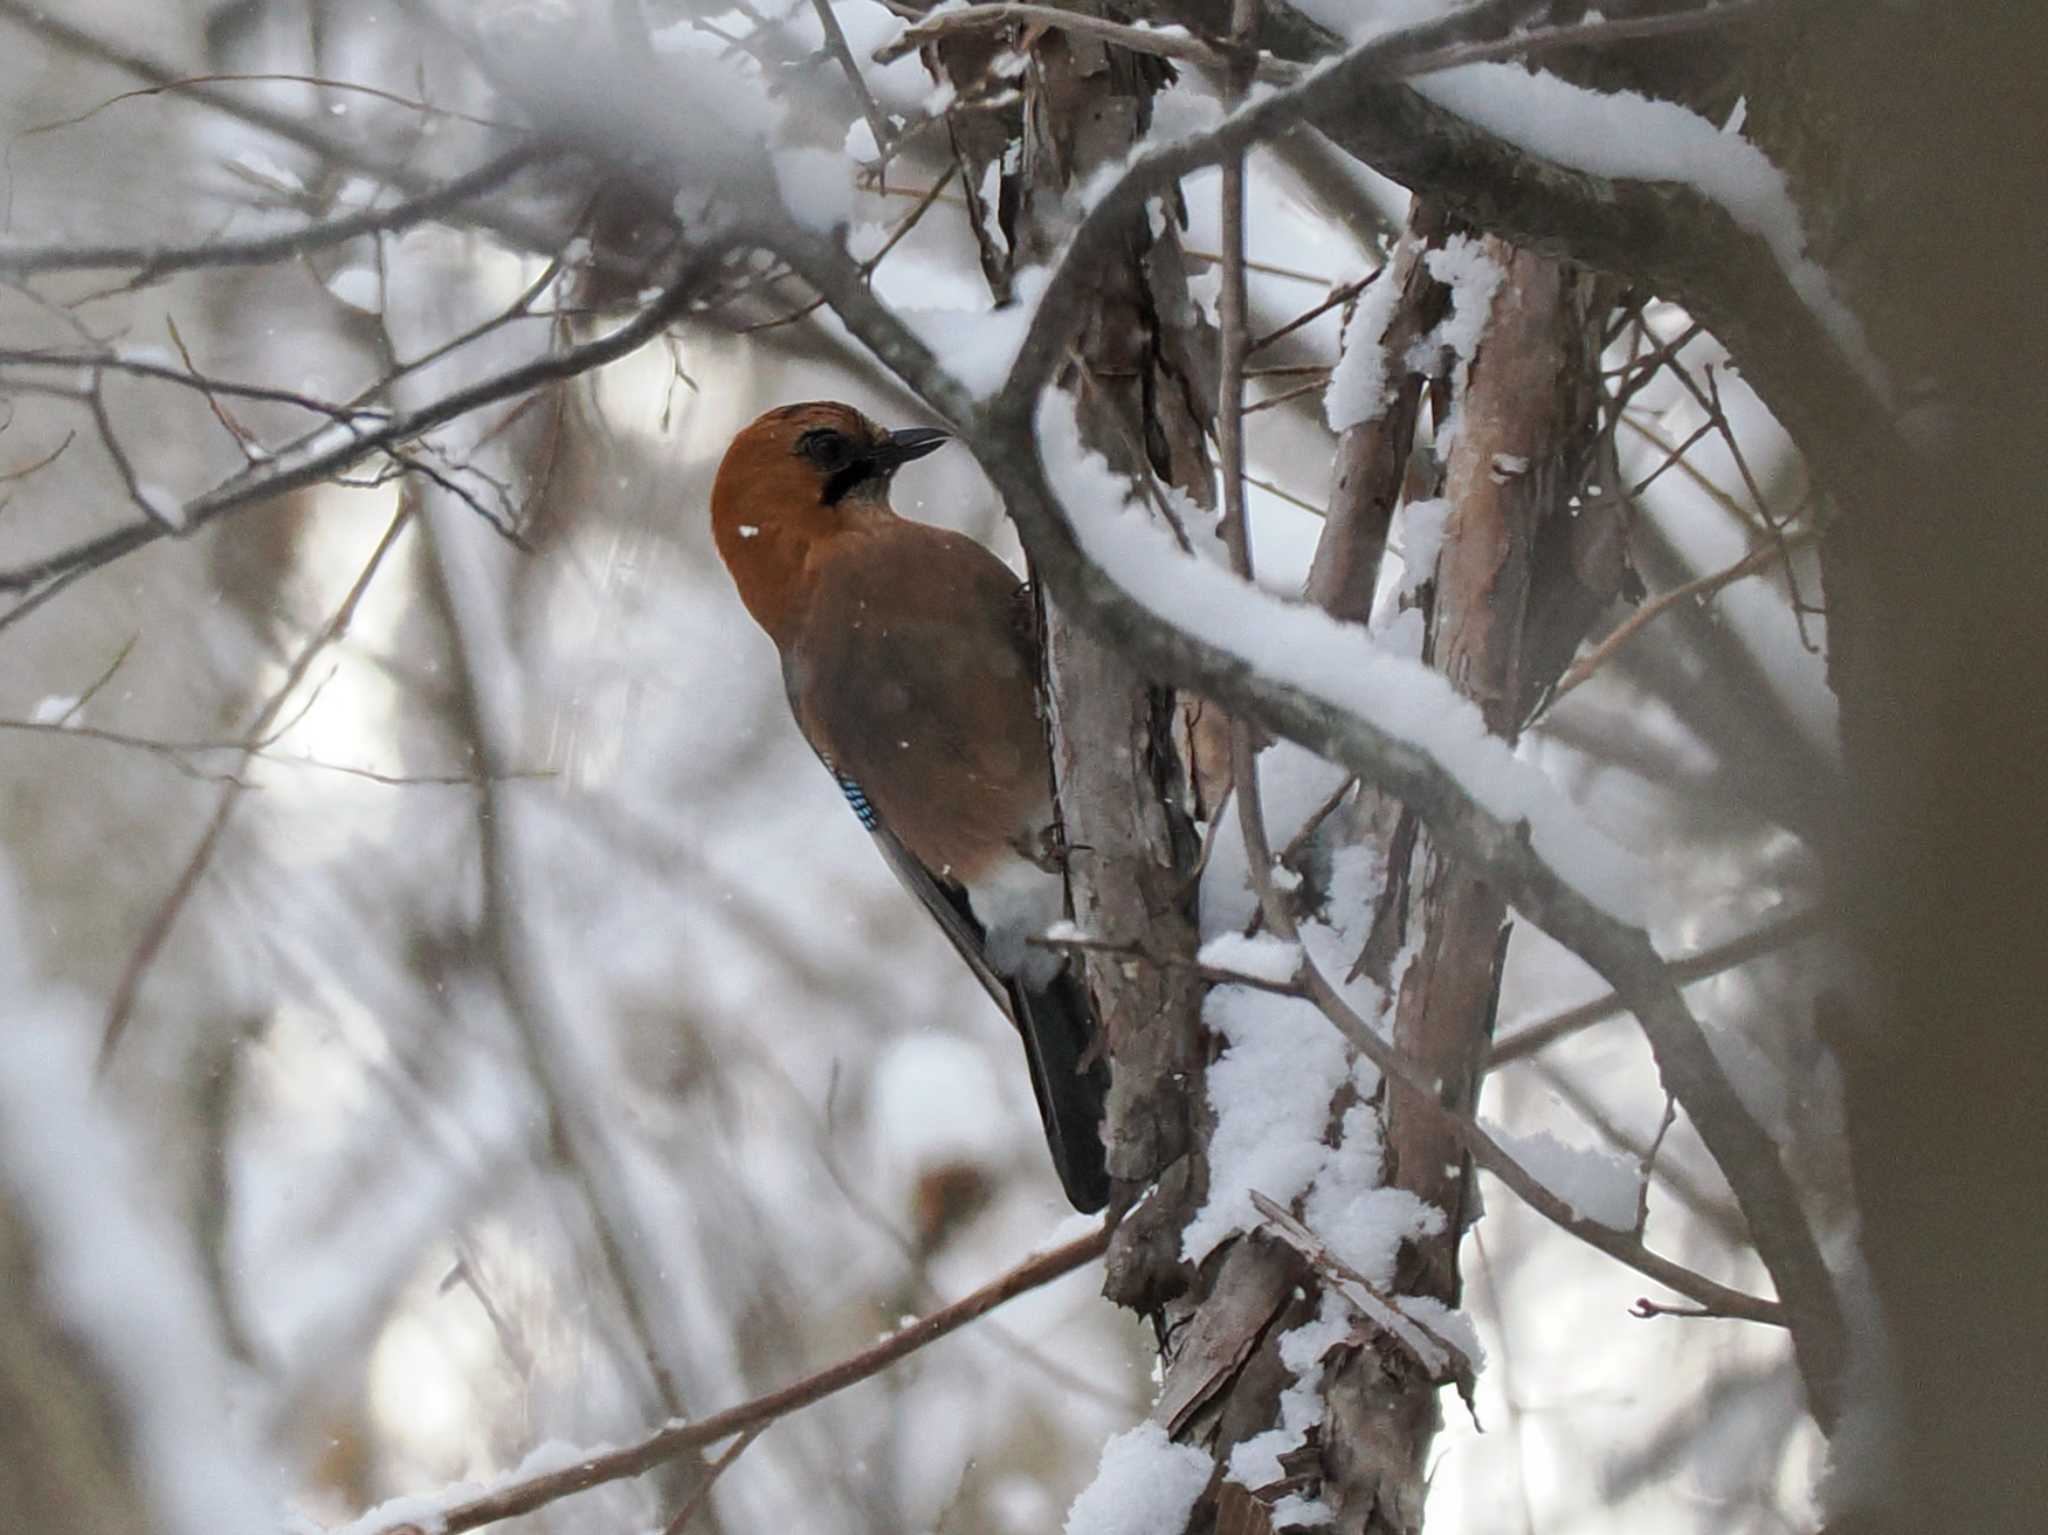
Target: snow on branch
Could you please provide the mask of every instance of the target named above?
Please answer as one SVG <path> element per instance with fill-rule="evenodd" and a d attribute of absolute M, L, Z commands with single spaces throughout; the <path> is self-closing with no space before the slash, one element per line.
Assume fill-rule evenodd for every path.
<path fill-rule="evenodd" d="M 1392 701 L 1366 697 L 1343 676 L 1325 676 L 1342 633 L 1328 617 L 1273 598 L 1219 569 L 1162 549 L 1122 512 L 1126 490 L 1105 470 L 1041 444 L 1042 431 L 1063 432 L 1057 407 L 1041 416 L 1039 395 L 1086 311 L 1075 260 L 1095 243 L 1111 192 L 1082 224 L 1036 315 L 1008 382 L 984 410 L 911 331 L 845 271 L 832 250 L 796 227 L 768 232 L 780 254 L 823 294 L 846 326 L 883 364 L 952 419 L 1006 503 L 1043 582 L 1069 613 L 1116 645 L 1161 683 L 1195 692 L 1276 734 L 1292 739 L 1398 797 L 1420 818 L 1438 845 L 1477 866 L 1514 907 L 1600 973 L 1640 1019 L 1666 1086 L 1684 1107 L 1748 1213 L 1760 1255 L 1779 1290 L 1818 1417 L 1831 1421 L 1847 1352 L 1838 1296 L 1777 1149 L 1726 1080 L 1703 1029 L 1647 936 L 1628 916 L 1638 898 L 1629 860 L 1579 824 L 1560 794 L 1485 734 L 1471 705 L 1390 672 L 1400 692 Z M 1353 668 L 1379 668 L 1360 630 L 1346 654 Z M 1163 577 L 1153 561 L 1170 558 Z"/>
<path fill-rule="evenodd" d="M 1184 1529 L 1198 1499 L 1214 1472 L 1214 1463 L 1206 1452 L 1194 1446 L 1174 1442 L 1159 1423 L 1145 1422 L 1111 1439 L 1104 1447 L 1095 1479 L 1077 1496 L 1064 1526 L 1064 1535 L 1152 1535 Z"/>
<path fill-rule="evenodd" d="M 1668 182 L 1688 186 L 1722 209 L 1739 228 L 1763 241 L 1786 280 L 1873 394 L 1889 401 L 1892 387 L 1860 324 L 1825 271 L 1809 253 L 1805 227 L 1781 169 L 1737 131 L 1720 128 L 1685 107 L 1629 91 L 1600 92 L 1514 65 L 1487 63 L 1446 70 L 1415 82 L 1418 93 L 1500 139 L 1557 164 L 1616 181 Z"/>

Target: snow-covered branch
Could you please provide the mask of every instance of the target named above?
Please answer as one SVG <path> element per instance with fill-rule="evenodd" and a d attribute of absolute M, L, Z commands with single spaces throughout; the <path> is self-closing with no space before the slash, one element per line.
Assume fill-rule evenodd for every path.
<path fill-rule="evenodd" d="M 1080 321 L 1082 306 L 1058 307 L 1065 281 L 1056 276 L 1003 391 L 983 410 L 907 327 L 857 283 L 846 282 L 831 249 L 790 227 L 776 243 L 876 356 L 959 425 L 1022 533 L 1038 574 L 1070 613 L 1108 638 L 1160 682 L 1196 693 L 1343 766 L 1398 798 L 1421 818 L 1438 845 L 1473 863 L 1513 906 L 1601 974 L 1634 1012 L 1651 1044 L 1666 1086 L 1684 1106 L 1748 1212 L 1759 1251 L 1780 1293 L 1819 1413 L 1831 1416 L 1846 1358 L 1835 1286 L 1776 1147 L 1727 1081 L 1702 1027 L 1636 918 L 1629 876 L 1536 770 L 1519 763 L 1437 676 L 1374 656 L 1362 632 L 1270 595 L 1180 551 L 1133 518 L 1119 522 L 1124 490 L 1101 466 L 1082 463 L 1057 420 L 1024 408 Z"/>

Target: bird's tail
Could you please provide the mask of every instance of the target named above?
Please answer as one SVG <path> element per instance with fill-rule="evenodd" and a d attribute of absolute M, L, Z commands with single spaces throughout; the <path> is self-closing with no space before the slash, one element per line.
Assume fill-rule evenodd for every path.
<path fill-rule="evenodd" d="M 1045 983 L 1033 986 L 1020 978 L 1012 982 L 1013 1002 L 1052 1159 L 1066 1195 L 1076 1210 L 1091 1214 L 1107 1203 L 1109 1180 L 1101 1131 L 1109 1083 L 1109 1069 L 1099 1054 L 1084 1070 L 1081 1063 L 1095 1041 L 1095 1022 L 1087 991 L 1070 969 L 1064 967 Z"/>

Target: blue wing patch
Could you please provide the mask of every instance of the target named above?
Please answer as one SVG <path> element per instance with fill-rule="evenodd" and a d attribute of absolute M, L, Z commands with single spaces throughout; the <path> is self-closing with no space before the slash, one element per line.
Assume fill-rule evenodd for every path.
<path fill-rule="evenodd" d="M 873 833 L 879 829 L 879 819 L 861 787 L 851 777 L 835 772 L 835 777 L 849 803 L 865 829 Z"/>

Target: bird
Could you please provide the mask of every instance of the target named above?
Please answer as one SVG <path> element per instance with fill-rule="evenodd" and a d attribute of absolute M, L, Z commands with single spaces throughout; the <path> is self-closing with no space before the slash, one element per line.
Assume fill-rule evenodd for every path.
<path fill-rule="evenodd" d="M 1020 1035 L 1054 1168 L 1070 1203 L 1085 1214 L 1103 1208 L 1110 1192 L 1101 1124 L 1110 1080 L 1088 991 L 1065 954 L 1032 941 L 1067 914 L 1063 852 L 1055 813 L 1032 591 L 998 556 L 963 534 L 898 515 L 889 502 L 896 470 L 942 447 L 952 434 L 929 426 L 887 431 L 845 403 L 813 401 L 770 409 L 736 435 L 716 472 L 709 504 L 714 542 L 747 611 L 775 644 L 794 721 L 903 885 L 920 901 Z"/>

